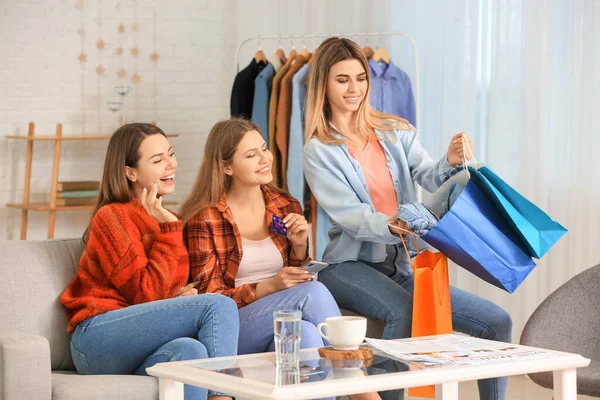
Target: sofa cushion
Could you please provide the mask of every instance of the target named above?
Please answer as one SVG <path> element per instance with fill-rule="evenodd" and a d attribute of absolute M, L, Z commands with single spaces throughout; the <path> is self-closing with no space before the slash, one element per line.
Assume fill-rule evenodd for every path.
<path fill-rule="evenodd" d="M 48 339 L 50 346 L 52 369 L 74 369 L 70 353 L 69 336 L 66 331 L 67 322 L 64 308 L 58 301 L 59 296 L 75 274 L 83 249 L 82 239 L 58 239 L 39 241 L 0 241 L 0 268 L 4 278 L 0 280 L 0 328 L 14 331 L 25 332 L 42 336 Z"/>
<path fill-rule="evenodd" d="M 79 375 L 71 371 L 56 371 L 52 373 L 52 400 L 147 400 L 158 399 L 158 379 L 154 377 L 144 376 L 110 375 Z"/>

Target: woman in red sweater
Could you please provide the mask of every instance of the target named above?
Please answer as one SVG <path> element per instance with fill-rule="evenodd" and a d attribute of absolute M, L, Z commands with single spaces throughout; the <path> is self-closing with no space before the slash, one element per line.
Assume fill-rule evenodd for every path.
<path fill-rule="evenodd" d="M 84 235 L 86 247 L 79 264 L 79 271 L 59 298 L 67 310 L 68 331 L 72 333 L 71 342 L 72 358 L 79 374 L 129 374 L 146 375 L 146 368 L 161 362 L 233 355 L 237 354 L 238 326 L 238 314 L 235 302 L 223 295 L 197 295 L 197 289 L 185 287 L 189 276 L 188 254 L 183 242 L 181 220 L 162 206 L 163 196 L 173 192 L 177 162 L 173 151 L 162 130 L 150 124 L 134 123 L 118 128 L 109 142 L 98 200 L 89 226 Z M 207 390 L 185 385 L 185 400 L 207 398 Z M 214 400 L 223 395 L 209 392 Z"/>

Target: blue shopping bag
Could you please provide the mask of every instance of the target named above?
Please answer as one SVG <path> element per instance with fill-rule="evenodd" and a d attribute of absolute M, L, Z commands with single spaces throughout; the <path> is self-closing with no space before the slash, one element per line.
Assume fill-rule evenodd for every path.
<path fill-rule="evenodd" d="M 479 179 L 470 179 L 460 195 L 448 211 L 440 220 L 422 239 L 436 248 L 457 264 L 487 282 L 511 293 L 515 290 L 534 268 L 535 264 L 529 255 L 523 251 L 519 244 L 514 243 L 512 237 L 512 225 L 505 216 L 489 198 L 486 192 L 479 187 Z"/>
<path fill-rule="evenodd" d="M 531 257 L 540 258 L 567 232 L 565 228 L 551 218 L 544 212 L 520 194 L 500 178 L 487 165 L 476 169 L 469 167 L 471 177 L 486 194 L 509 223 L 511 230 L 511 236 L 521 249 Z"/>

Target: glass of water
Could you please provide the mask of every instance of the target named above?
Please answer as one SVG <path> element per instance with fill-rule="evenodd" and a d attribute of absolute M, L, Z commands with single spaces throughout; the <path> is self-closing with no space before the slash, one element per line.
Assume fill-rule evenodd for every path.
<path fill-rule="evenodd" d="M 291 367 L 297 367 L 299 362 L 299 352 L 301 336 L 301 327 L 302 315 L 301 311 L 283 310 L 273 312 L 274 322 L 274 340 L 276 352 L 276 361 L 278 366 Z"/>

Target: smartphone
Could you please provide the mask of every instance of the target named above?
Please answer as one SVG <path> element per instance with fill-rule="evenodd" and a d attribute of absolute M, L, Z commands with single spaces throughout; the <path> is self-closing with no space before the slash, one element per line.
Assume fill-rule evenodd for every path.
<path fill-rule="evenodd" d="M 324 269 L 328 266 L 328 264 L 324 262 L 314 261 L 310 261 L 299 268 L 301 268 L 301 269 L 312 272 L 312 273 L 316 273 Z"/>

